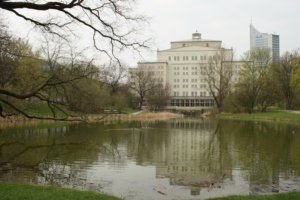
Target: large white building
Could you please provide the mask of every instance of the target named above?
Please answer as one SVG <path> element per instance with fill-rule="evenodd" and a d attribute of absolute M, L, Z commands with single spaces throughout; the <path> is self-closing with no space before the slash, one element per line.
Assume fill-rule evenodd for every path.
<path fill-rule="evenodd" d="M 233 57 L 233 50 L 224 48 L 222 46 L 222 41 L 218 40 L 202 39 L 201 34 L 197 32 L 192 34 L 192 39 L 171 42 L 171 48 L 169 49 L 157 51 L 157 61 L 144 61 L 138 62 L 138 68 L 130 68 L 131 75 L 133 71 L 140 70 L 148 70 L 153 71 L 157 78 L 155 79 L 161 81 L 165 84 L 169 84 L 171 87 L 171 99 L 168 106 L 169 109 L 201 110 L 203 110 L 214 105 L 214 100 L 212 95 L 205 80 L 204 73 L 210 65 L 209 63 L 217 56 L 222 54 L 226 55 L 219 64 L 227 63 L 230 62 L 233 67 L 233 72 L 232 81 L 238 81 L 238 71 L 241 67 L 241 62 L 231 60 Z"/>
<path fill-rule="evenodd" d="M 251 24 L 250 25 L 250 49 L 252 50 L 256 48 L 269 48 L 271 51 L 271 53 L 273 61 L 279 61 L 280 57 L 280 50 L 279 35 L 273 34 L 264 33 L 260 32 Z"/>

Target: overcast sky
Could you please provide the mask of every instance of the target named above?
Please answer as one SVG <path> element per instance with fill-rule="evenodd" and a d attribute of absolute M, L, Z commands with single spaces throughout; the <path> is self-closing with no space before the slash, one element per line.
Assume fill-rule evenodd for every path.
<path fill-rule="evenodd" d="M 208 39 L 221 40 L 224 47 L 229 48 L 233 47 L 235 51 L 235 59 L 239 59 L 243 52 L 249 50 L 250 46 L 250 38 L 249 27 L 252 19 L 253 26 L 260 32 L 275 33 L 280 35 L 280 53 L 293 50 L 300 47 L 300 0 L 137 0 L 137 11 L 150 17 L 150 33 L 153 37 L 155 41 L 155 49 L 169 49 L 171 41 L 187 39 L 191 39 L 191 34 L 198 30 L 202 35 L 202 39 Z M 136 66 L 137 61 L 142 59 L 147 60 L 156 60 L 156 52 L 144 53 L 142 58 L 127 54 L 123 59 L 131 66 Z M 23 31 L 22 25 L 23 20 L 12 18 L 11 26 L 18 31 Z"/>
<path fill-rule="evenodd" d="M 252 24 L 258 31 L 266 33 L 274 33 L 280 35 L 280 53 L 293 50 L 300 47 L 300 0 L 140 0 L 138 6 L 144 13 L 152 18 L 151 25 L 151 30 L 156 39 L 157 48 L 161 49 L 168 49 L 170 46 L 170 41 L 175 41 L 185 39 L 191 39 L 191 34 L 197 30 L 202 34 L 202 38 L 209 39 L 221 40 L 224 47 L 229 48 L 233 47 L 236 53 L 236 59 L 239 59 L 243 52 L 249 50 L 250 46 L 250 33 L 249 28 L 252 18 Z M 149 56 L 144 59 L 156 59 L 156 55 Z"/>

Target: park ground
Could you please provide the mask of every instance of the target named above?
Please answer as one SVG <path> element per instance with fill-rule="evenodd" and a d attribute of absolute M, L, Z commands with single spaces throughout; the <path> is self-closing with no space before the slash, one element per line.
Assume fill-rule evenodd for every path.
<path fill-rule="evenodd" d="M 122 198 L 120 198 L 88 191 L 79 191 L 71 189 L 60 188 L 51 186 L 42 186 L 25 184 L 2 182 L 0 182 L 0 192 L 1 200 L 20 200 L 18 199 L 27 200 L 45 200 L 43 199 L 52 200 L 84 200 L 88 199 L 89 200 L 118 200 Z M 241 196 L 231 196 L 218 198 L 214 198 L 214 200 L 300 200 L 300 192 L 292 192 L 290 193 L 284 193 L 272 195 L 263 195 L 259 196 L 255 195 Z"/>

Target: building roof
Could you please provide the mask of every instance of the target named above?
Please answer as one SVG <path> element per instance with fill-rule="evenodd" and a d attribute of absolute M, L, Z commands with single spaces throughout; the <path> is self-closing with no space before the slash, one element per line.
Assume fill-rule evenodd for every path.
<path fill-rule="evenodd" d="M 230 50 L 232 49 L 217 48 L 211 47 L 195 46 L 190 46 L 186 47 L 182 47 L 169 49 L 159 51 L 162 52 L 166 52 L 175 51 L 173 52 L 180 51 L 209 51 L 224 50 Z"/>
<path fill-rule="evenodd" d="M 170 42 L 173 43 L 184 43 L 199 42 L 223 42 L 221 40 L 217 40 L 207 39 L 185 39 L 187 40 L 175 41 Z"/>
<path fill-rule="evenodd" d="M 167 61 L 148 61 L 144 60 L 146 61 L 140 61 L 137 63 L 143 64 L 147 64 L 160 63 L 167 63 Z"/>

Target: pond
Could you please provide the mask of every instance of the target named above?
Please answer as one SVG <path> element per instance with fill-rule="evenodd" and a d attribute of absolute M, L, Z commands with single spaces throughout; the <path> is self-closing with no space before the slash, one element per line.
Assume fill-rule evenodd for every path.
<path fill-rule="evenodd" d="M 37 123 L 39 124 L 0 128 L 0 181 L 6 181 L 23 182 L 44 185 L 51 185 L 82 190 L 90 190 L 113 195 L 126 199 L 202 199 L 237 194 L 270 194 L 300 190 L 300 127 L 296 124 L 284 124 L 265 122 L 259 122 L 224 120 L 206 120 L 198 118 L 173 119 L 165 122 L 108 122 L 100 124 Z"/>

